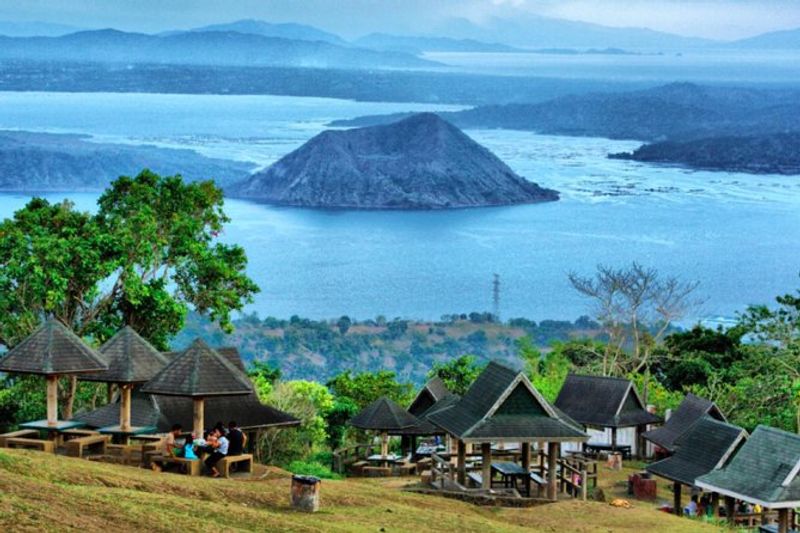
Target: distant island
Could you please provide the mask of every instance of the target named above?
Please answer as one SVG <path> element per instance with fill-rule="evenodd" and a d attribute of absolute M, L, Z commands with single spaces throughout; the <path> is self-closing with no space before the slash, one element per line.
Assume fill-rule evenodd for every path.
<path fill-rule="evenodd" d="M 708 138 L 682 142 L 663 142 L 644 145 L 633 152 L 610 154 L 608 158 L 647 162 L 685 165 L 691 168 L 763 174 L 784 174 L 789 175 L 800 174 L 800 132 L 768 135 L 733 137 Z"/>
<path fill-rule="evenodd" d="M 558 192 L 541 187 L 520 177 L 490 151 L 478 144 L 457 128 L 433 113 L 421 113 L 392 124 L 341 131 L 324 131 L 265 170 L 227 189 L 229 195 L 260 200 L 281 205 L 329 208 L 386 209 L 437 209 L 521 204 L 558 200 Z"/>
<path fill-rule="evenodd" d="M 253 164 L 205 157 L 191 150 L 162 148 L 148 145 L 133 145 L 93 142 L 89 136 L 73 134 L 56 134 L 13 131 L 0 131 L 0 191 L 94 191 L 104 189 L 114 179 L 121 175 L 133 175 L 145 167 L 162 174 L 182 174 L 186 179 L 193 180 L 214 178 L 221 185 L 244 179 L 254 168 Z"/>

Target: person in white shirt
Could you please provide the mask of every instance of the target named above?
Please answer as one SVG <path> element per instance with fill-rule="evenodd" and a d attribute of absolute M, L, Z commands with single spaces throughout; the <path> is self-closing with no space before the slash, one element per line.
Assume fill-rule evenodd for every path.
<path fill-rule="evenodd" d="M 216 464 L 224 457 L 228 454 L 229 443 L 228 438 L 217 429 L 216 428 L 213 432 L 217 438 L 215 443 L 213 444 L 214 450 L 205 461 L 205 464 L 211 473 L 212 477 L 220 477 L 220 473 L 216 467 Z"/>

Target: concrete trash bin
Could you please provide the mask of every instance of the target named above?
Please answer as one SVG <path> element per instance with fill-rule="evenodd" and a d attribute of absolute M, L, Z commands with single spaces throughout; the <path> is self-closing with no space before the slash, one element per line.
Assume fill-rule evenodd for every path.
<path fill-rule="evenodd" d="M 321 480 L 315 476 L 293 475 L 291 489 L 291 501 L 292 507 L 305 512 L 315 512 L 319 510 L 319 504 Z"/>

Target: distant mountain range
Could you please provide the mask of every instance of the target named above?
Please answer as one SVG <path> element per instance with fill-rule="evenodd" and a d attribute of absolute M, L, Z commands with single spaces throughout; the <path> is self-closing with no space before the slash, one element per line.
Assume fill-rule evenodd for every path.
<path fill-rule="evenodd" d="M 59 36 L 84 30 L 75 26 L 38 21 L 14 21 L 0 20 L 0 35 L 16 37 L 43 36 Z"/>
<path fill-rule="evenodd" d="M 119 63 L 151 63 L 224 66 L 288 66 L 326 68 L 403 68 L 435 66 L 437 64 L 403 52 L 380 51 L 337 45 L 321 41 L 296 40 L 229 31 L 196 31 L 159 35 L 123 32 L 111 29 L 78 32 L 59 37 L 0 37 L 0 59 L 43 61 Z"/>
<path fill-rule="evenodd" d="M 800 90 L 774 90 L 703 86 L 686 83 L 676 83 L 645 90 L 571 95 L 531 104 L 512 104 L 480 106 L 468 110 L 439 114 L 462 128 L 497 128 L 535 131 L 540 133 L 579 136 L 591 136 L 649 141 L 672 140 L 687 140 L 719 135 L 740 135 L 760 133 L 771 133 L 800 130 L 796 117 L 800 115 Z M 360 117 L 352 120 L 333 121 L 331 125 L 340 127 L 365 126 L 392 122 L 404 118 L 405 114 Z"/>
<path fill-rule="evenodd" d="M 316 136 L 266 169 L 225 190 L 235 197 L 258 199 L 280 205 L 332 208 L 383 209 L 436 209 L 506 205 L 558 200 L 558 194 L 526 180 L 516 174 L 490 151 L 478 144 L 458 129 L 434 114 L 421 113 L 392 124 L 341 131 L 326 131 Z"/>
<path fill-rule="evenodd" d="M 763 34 L 753 37 L 729 43 L 728 47 L 740 49 L 763 49 L 767 50 L 772 49 L 776 50 L 780 49 L 789 50 L 795 50 L 800 49 L 800 28 L 791 30 L 771 32 Z"/>
<path fill-rule="evenodd" d="M 11 131 L 0 131 L 0 191 L 72 191 L 101 190 L 120 175 L 134 175 L 145 168 L 167 175 L 181 173 L 187 180 L 212 179 L 223 185 L 244 179 L 254 168 L 253 164 L 204 157 L 191 150 L 180 150 L 146 146 L 91 142 L 88 136 L 69 134 L 54 134 Z"/>
<path fill-rule="evenodd" d="M 264 21 L 251 19 L 244 19 L 228 23 L 215 24 L 196 28 L 190 31 L 201 32 L 234 32 L 296 40 L 321 41 L 339 45 L 347 45 L 346 41 L 337 35 L 309 25 L 293 23 L 272 23 Z"/>
<path fill-rule="evenodd" d="M 407 52 L 417 55 L 427 52 L 456 52 L 491 53 L 525 52 L 525 50 L 494 42 L 484 42 L 471 39 L 458 39 L 442 37 L 395 35 L 380 33 L 372 33 L 354 41 L 355 45 L 373 49 Z"/>

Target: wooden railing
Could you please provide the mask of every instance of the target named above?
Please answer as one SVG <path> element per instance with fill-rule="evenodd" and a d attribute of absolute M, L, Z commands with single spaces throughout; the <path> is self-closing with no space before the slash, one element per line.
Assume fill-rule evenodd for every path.
<path fill-rule="evenodd" d="M 348 466 L 373 454 L 378 446 L 371 443 L 360 443 L 351 446 L 340 448 L 334 451 L 332 455 L 332 462 L 331 469 L 335 472 L 341 474 L 345 474 Z"/>

